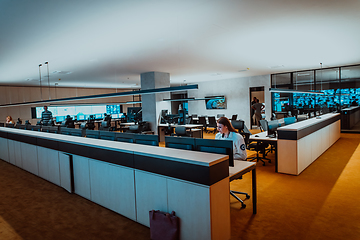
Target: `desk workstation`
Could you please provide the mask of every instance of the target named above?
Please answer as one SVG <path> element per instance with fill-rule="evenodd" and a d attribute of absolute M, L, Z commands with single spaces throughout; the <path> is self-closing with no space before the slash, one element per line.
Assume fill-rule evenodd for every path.
<path fill-rule="evenodd" d="M 165 131 L 166 129 L 170 129 L 170 132 L 173 133 L 175 127 L 182 126 L 188 129 L 194 133 L 194 137 L 203 138 L 203 125 L 201 124 L 186 124 L 182 125 L 174 124 L 160 124 L 162 123 L 158 124 L 158 130 L 159 142 L 165 141 Z"/>
<path fill-rule="evenodd" d="M 253 193 L 254 213 L 256 213 L 256 184 L 255 163 L 244 162 L 234 167 L 229 167 L 228 155 L 223 155 L 126 143 L 97 139 L 10 128 L 0 127 L 0 158 L 6 161 L 62 187 L 67 190 L 97 203 L 144 225 L 149 227 L 149 211 L 155 209 L 168 212 L 175 211 L 181 220 L 180 239 L 230 239 L 230 222 L 229 179 L 237 178 L 246 172 L 253 171 Z"/>
<path fill-rule="evenodd" d="M 312 118 L 277 128 L 277 135 L 275 136 L 269 137 L 267 131 L 258 133 L 250 136 L 250 141 L 265 142 L 275 145 L 275 171 L 281 173 L 285 173 L 294 175 L 298 175 L 305 169 L 340 138 L 340 113 L 329 113 L 316 118 Z"/>

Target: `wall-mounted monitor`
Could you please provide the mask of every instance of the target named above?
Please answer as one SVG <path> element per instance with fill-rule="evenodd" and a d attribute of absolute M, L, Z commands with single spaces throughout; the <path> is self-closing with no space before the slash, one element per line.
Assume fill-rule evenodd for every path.
<path fill-rule="evenodd" d="M 211 96 L 209 97 L 205 97 L 206 110 L 207 109 L 225 109 L 227 108 L 226 99 L 224 96 Z"/>

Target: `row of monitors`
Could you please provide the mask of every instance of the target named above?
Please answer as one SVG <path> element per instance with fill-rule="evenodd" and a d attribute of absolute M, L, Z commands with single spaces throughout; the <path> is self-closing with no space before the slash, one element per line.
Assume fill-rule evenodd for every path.
<path fill-rule="evenodd" d="M 84 115 L 92 115 L 106 113 L 109 115 L 116 114 L 120 114 L 124 111 L 123 110 L 121 105 L 117 104 L 118 105 L 92 105 L 62 106 L 49 106 L 47 110 L 51 111 L 54 117 L 71 115 L 69 116 Z M 42 108 L 44 107 L 35 107 L 37 108 L 32 108 L 32 118 L 41 118 L 42 113 L 44 109 Z"/>
<path fill-rule="evenodd" d="M 203 139 L 202 138 L 180 137 L 169 136 L 165 136 L 165 146 L 167 147 L 188 150 L 192 150 L 211 153 L 221 154 L 229 156 L 229 166 L 234 166 L 233 153 L 233 142 L 230 140 Z"/>
<path fill-rule="evenodd" d="M 78 114 L 80 115 L 71 115 L 69 116 L 76 120 L 79 121 L 85 121 L 89 119 L 90 115 Z M 125 117 L 126 116 L 122 113 L 118 113 L 120 114 L 111 114 L 111 118 L 114 119 L 120 119 Z M 93 115 L 95 120 L 100 120 L 104 118 L 104 114 L 95 114 Z M 65 120 L 66 118 L 66 116 L 57 116 L 56 118 L 56 122 L 61 122 Z"/>

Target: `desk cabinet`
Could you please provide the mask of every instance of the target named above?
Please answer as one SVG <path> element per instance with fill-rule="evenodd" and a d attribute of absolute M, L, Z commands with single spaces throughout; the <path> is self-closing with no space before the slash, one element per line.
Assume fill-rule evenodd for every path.
<path fill-rule="evenodd" d="M 340 138 L 340 114 L 326 114 L 320 119 L 313 119 L 307 120 L 278 129 L 278 172 L 296 175 L 298 175 L 304 170 Z"/>

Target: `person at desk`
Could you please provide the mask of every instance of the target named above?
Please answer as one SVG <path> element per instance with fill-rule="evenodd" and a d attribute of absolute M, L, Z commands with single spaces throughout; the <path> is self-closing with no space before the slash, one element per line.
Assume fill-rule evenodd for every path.
<path fill-rule="evenodd" d="M 48 111 L 48 107 L 46 106 L 44 106 L 44 111 L 42 112 L 41 121 L 43 125 L 48 126 L 46 125 L 51 125 L 52 121 L 52 112 L 50 111 Z"/>
<path fill-rule="evenodd" d="M 217 130 L 220 132 L 216 134 L 215 139 L 226 140 L 232 140 L 233 142 L 233 156 L 234 160 L 241 160 L 246 161 L 247 157 L 246 146 L 245 142 L 243 138 L 232 125 L 228 118 L 224 117 L 222 117 L 217 120 Z"/>
<path fill-rule="evenodd" d="M 6 117 L 6 123 L 9 124 L 14 124 L 14 122 L 11 116 L 10 115 Z"/>

